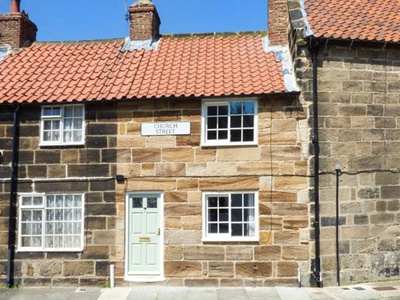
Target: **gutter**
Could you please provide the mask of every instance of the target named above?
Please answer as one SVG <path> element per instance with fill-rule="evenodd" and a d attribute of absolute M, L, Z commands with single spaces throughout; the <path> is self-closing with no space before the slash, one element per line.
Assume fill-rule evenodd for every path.
<path fill-rule="evenodd" d="M 319 141 L 319 136 L 318 132 L 319 126 L 318 120 L 319 116 L 318 111 L 318 68 L 317 59 L 319 48 L 318 41 L 311 39 L 309 40 L 310 50 L 312 55 L 313 77 L 313 135 L 312 142 L 314 146 L 314 205 L 315 215 L 314 219 L 315 249 L 315 265 L 313 273 L 317 287 L 322 287 L 321 265 L 320 256 L 320 221 L 319 186 L 319 156 L 320 152 Z"/>
<path fill-rule="evenodd" d="M 18 176 L 19 142 L 19 106 L 15 106 L 13 117 L 13 130 L 12 153 L 11 178 L 10 189 L 9 217 L 8 247 L 7 268 L 7 286 L 12 287 L 15 285 L 14 280 L 14 263 L 15 255 L 16 233 L 17 197 Z"/>

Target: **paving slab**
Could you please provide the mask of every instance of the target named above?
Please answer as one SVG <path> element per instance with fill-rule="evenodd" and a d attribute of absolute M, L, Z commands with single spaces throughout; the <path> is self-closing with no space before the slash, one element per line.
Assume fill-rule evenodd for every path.
<path fill-rule="evenodd" d="M 187 299 L 190 300 L 218 300 L 218 294 L 217 289 L 213 288 L 189 288 L 187 292 Z"/>
<path fill-rule="evenodd" d="M 0 300 L 10 299 L 15 300 L 62 300 L 97 300 L 101 293 L 101 288 L 76 289 L 78 288 L 49 288 L 43 287 L 27 288 L 22 288 L 9 289 L 7 292 L 0 294 Z"/>
<path fill-rule="evenodd" d="M 134 287 L 136 288 L 132 288 L 127 298 L 125 299 L 130 300 L 156 300 L 158 296 L 159 290 L 159 288 L 157 287 L 145 288 L 147 287 Z"/>
<path fill-rule="evenodd" d="M 278 293 L 275 288 L 271 287 L 256 287 L 252 288 L 246 288 L 249 300 L 279 300 L 281 299 Z"/>
<path fill-rule="evenodd" d="M 109 299 L 116 300 L 126 300 L 130 294 L 130 293 L 132 289 L 131 288 L 123 287 L 114 287 L 116 288 L 111 288 L 102 290 L 102 292 L 98 300 L 111 300 Z"/>
<path fill-rule="evenodd" d="M 312 298 L 310 298 L 306 290 L 302 289 L 303 288 L 285 287 L 277 287 L 275 288 L 279 295 L 281 299 L 298 300 L 312 300 Z"/>

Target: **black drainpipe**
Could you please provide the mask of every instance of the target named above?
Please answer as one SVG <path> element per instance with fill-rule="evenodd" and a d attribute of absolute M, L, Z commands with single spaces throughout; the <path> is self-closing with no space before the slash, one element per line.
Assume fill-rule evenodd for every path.
<path fill-rule="evenodd" d="M 16 106 L 14 110 L 13 119 L 13 130 L 12 153 L 12 160 L 11 177 L 10 192 L 9 215 L 9 221 L 8 244 L 8 253 L 7 276 L 7 287 L 14 287 L 14 261 L 15 255 L 16 233 L 16 222 L 17 210 L 16 212 L 18 177 L 18 159 L 19 155 L 18 151 L 19 147 L 19 111 L 20 107 Z"/>
<path fill-rule="evenodd" d="M 319 154 L 320 150 L 319 146 L 318 121 L 319 114 L 318 113 L 318 68 L 317 58 L 318 54 L 318 42 L 311 40 L 310 43 L 310 48 L 312 56 L 313 74 L 313 137 L 312 142 L 314 146 L 314 202 L 315 218 L 314 222 L 315 244 L 315 261 L 314 276 L 317 287 L 322 287 L 321 269 L 320 252 L 320 216 L 319 193 Z"/>

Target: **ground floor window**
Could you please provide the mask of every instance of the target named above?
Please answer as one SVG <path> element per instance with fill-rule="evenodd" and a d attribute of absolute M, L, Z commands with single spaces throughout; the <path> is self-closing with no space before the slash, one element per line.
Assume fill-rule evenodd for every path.
<path fill-rule="evenodd" d="M 258 240 L 258 192 L 203 192 L 203 240 L 210 241 L 254 241 Z"/>
<path fill-rule="evenodd" d="M 26 194 L 19 197 L 18 248 L 19 251 L 79 251 L 83 250 L 83 236 L 84 228 L 83 224 L 84 212 L 84 196 L 80 194 Z"/>

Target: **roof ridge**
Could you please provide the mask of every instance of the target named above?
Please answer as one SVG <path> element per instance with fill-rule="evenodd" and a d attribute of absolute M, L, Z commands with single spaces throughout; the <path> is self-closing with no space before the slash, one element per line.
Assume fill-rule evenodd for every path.
<path fill-rule="evenodd" d="M 36 41 L 31 45 L 52 45 L 63 44 L 67 45 L 72 44 L 70 45 L 89 44 L 101 44 L 117 42 L 124 42 L 124 38 L 111 38 L 109 39 L 105 39 L 85 40 L 77 40 L 57 41 Z"/>
<path fill-rule="evenodd" d="M 177 38 L 198 37 L 209 37 L 214 36 L 218 37 L 239 36 L 247 36 L 264 35 L 268 34 L 266 30 L 260 30 L 256 31 L 248 31 L 228 32 L 215 32 L 195 33 L 191 33 L 171 34 L 163 34 L 159 37 L 164 38 Z"/>

